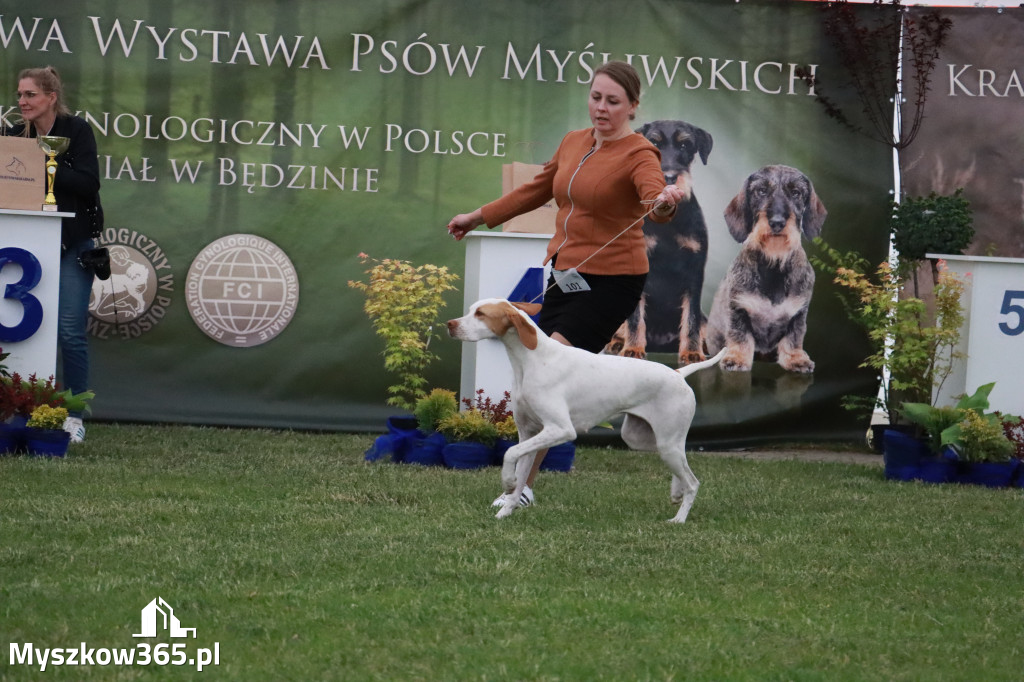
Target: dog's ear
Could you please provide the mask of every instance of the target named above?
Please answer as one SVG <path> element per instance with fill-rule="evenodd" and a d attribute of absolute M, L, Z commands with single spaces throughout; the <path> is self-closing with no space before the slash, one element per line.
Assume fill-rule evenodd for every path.
<path fill-rule="evenodd" d="M 646 134 L 650 128 L 650 123 L 646 123 L 641 126 L 634 131 L 640 134 L 646 136 Z"/>
<path fill-rule="evenodd" d="M 542 308 L 542 304 L 526 302 L 510 302 L 514 307 L 524 311 L 530 316 L 534 316 L 538 314 Z"/>
<path fill-rule="evenodd" d="M 810 195 L 804 213 L 802 221 L 802 230 L 807 238 L 811 239 L 820 235 L 823 224 L 827 216 L 827 211 L 812 186 Z"/>
<path fill-rule="evenodd" d="M 713 139 L 711 135 L 703 129 L 694 127 L 697 150 L 704 165 L 707 165 L 707 161 L 712 149 L 713 143 Z"/>
<path fill-rule="evenodd" d="M 536 328 L 525 319 L 523 317 L 517 309 L 513 306 L 506 310 L 507 317 L 516 330 L 522 344 L 529 350 L 536 350 L 538 343 Z"/>
<path fill-rule="evenodd" d="M 726 224 L 730 233 L 737 242 L 743 243 L 752 231 L 752 216 L 748 215 L 747 196 L 747 183 L 745 182 L 742 190 L 731 200 L 724 213 Z"/>

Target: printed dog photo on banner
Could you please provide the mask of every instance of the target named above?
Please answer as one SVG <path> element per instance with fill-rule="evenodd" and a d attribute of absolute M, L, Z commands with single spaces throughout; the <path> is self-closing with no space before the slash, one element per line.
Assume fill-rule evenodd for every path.
<path fill-rule="evenodd" d="M 816 366 L 803 348 L 815 274 L 802 245 L 803 238 L 810 239 L 820 235 L 827 212 L 806 175 L 789 166 L 773 165 L 761 168 L 746 179 L 743 187 L 726 209 L 725 216 L 730 233 L 742 246 L 715 295 L 707 326 L 707 347 L 712 354 L 726 348 L 721 367 L 729 371 L 749 371 L 756 356 L 776 362 L 786 371 L 811 374 Z"/>
<path fill-rule="evenodd" d="M 783 165 L 767 165 L 749 175 L 722 215 L 730 235 L 741 247 L 717 287 L 705 328 L 705 344 L 708 354 L 724 352 L 719 372 L 703 374 L 702 394 L 716 398 L 708 401 L 720 420 L 737 410 L 751 418 L 784 412 L 799 413 L 805 395 L 814 382 L 815 363 L 804 348 L 816 276 L 802 244 L 820 235 L 828 212 L 809 178 L 801 170 Z"/>
<path fill-rule="evenodd" d="M 642 297 L 636 311 L 625 321 L 606 348 L 605 352 L 644 359 L 647 352 L 676 353 L 680 365 L 703 361 L 703 329 L 705 317 L 700 308 L 708 249 L 708 233 L 703 213 L 692 188 L 691 166 L 697 158 L 706 166 L 713 146 L 713 136 L 701 128 L 681 120 L 658 120 L 643 125 L 637 130 L 658 148 L 666 183 L 674 183 L 685 190 L 690 199 L 680 204 L 670 222 L 662 225 L 646 219 L 643 226 L 650 268 Z"/>

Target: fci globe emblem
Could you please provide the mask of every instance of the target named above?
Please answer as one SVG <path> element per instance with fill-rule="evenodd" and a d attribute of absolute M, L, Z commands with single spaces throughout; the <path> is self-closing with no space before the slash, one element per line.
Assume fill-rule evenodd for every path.
<path fill-rule="evenodd" d="M 237 234 L 223 237 L 206 246 L 194 260 L 188 272 L 186 291 L 187 306 L 194 323 L 210 338 L 225 345 L 236 347 L 249 347 L 266 343 L 282 332 L 292 320 L 298 305 L 299 286 L 296 270 L 287 255 L 273 242 L 255 235 Z"/>

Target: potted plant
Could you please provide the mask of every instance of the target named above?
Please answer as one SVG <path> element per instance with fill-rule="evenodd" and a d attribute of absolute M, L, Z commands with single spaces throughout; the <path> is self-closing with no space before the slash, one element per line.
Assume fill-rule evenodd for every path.
<path fill-rule="evenodd" d="M 429 393 L 416 400 L 412 422 L 416 424 L 415 437 L 409 440 L 407 448 L 401 458 L 396 458 L 397 461 L 428 466 L 444 464 L 443 450 L 448 442 L 447 436 L 440 432 L 440 424 L 447 418 L 458 413 L 458 405 L 455 393 L 447 389 L 435 388 Z"/>
<path fill-rule="evenodd" d="M 1020 461 L 1015 457 L 1016 445 L 1009 437 L 1004 425 L 1016 426 L 1021 424 L 1021 417 L 985 412 L 989 407 L 988 396 L 995 384 L 991 383 L 979 388 L 974 402 L 964 410 L 959 421 L 944 430 L 942 436 L 943 454 L 959 462 L 956 481 L 979 484 L 991 487 L 1003 487 L 1010 484 L 1015 477 Z"/>
<path fill-rule="evenodd" d="M 396 462 L 404 462 L 414 448 L 423 449 L 423 443 L 429 436 L 436 435 L 438 423 L 445 417 L 458 411 L 458 406 L 454 391 L 437 388 L 417 400 L 412 415 L 395 415 L 387 419 L 388 433 L 376 438 L 373 445 L 365 452 L 365 460 L 372 461 L 387 457 Z M 444 443 L 435 437 L 430 439 L 428 446 L 433 450 L 437 450 L 437 454 L 416 453 L 412 457 L 412 461 L 417 461 L 425 457 L 431 461 L 418 463 L 440 463 L 440 449 Z"/>
<path fill-rule="evenodd" d="M 955 406 L 938 407 L 927 403 L 904 403 L 903 412 L 907 418 L 922 428 L 927 435 L 930 457 L 924 457 L 918 465 L 923 470 L 913 477 L 942 482 L 952 480 L 1001 487 L 1009 484 L 1016 472 L 1019 461 L 1014 456 L 1017 446 L 1010 436 L 1014 428 L 1021 427 L 1020 417 L 985 412 L 989 407 L 988 397 L 995 386 L 994 382 L 979 387 L 974 394 L 962 396 Z M 943 471 L 942 461 L 947 463 L 945 477 L 927 475 L 929 471 Z M 940 462 L 935 455 L 941 452 L 943 456 Z M 949 465 L 954 462 L 959 463 L 955 468 Z"/>
<path fill-rule="evenodd" d="M 90 402 L 94 395 L 91 391 L 74 394 L 69 390 L 59 390 L 52 376 L 45 380 L 39 380 L 34 373 L 26 379 L 16 372 L 10 374 L 5 366 L 0 364 L 0 454 L 17 452 L 24 449 L 27 424 L 36 408 L 43 406 L 51 408 L 62 408 L 66 411 L 83 412 L 88 411 Z M 7 354 L 0 353 L 0 363 L 6 358 Z"/>
<path fill-rule="evenodd" d="M 457 414 L 459 410 L 455 392 L 445 389 L 435 388 L 427 395 L 417 400 L 414 410 L 414 414 L 417 426 L 422 433 L 430 433 L 438 430 L 438 425 L 447 417 Z"/>
<path fill-rule="evenodd" d="M 963 196 L 963 188 L 959 188 L 951 195 L 940 195 L 933 191 L 926 197 L 909 196 L 893 203 L 890 227 L 893 246 L 899 254 L 901 263 L 907 270 L 903 275 L 908 276 L 913 284 L 913 297 L 922 297 L 917 274 L 921 265 L 927 263 L 930 267 L 933 285 L 937 284 L 940 276 L 939 259 L 929 258 L 928 254 L 962 254 L 974 238 L 973 216 L 969 203 Z"/>
<path fill-rule="evenodd" d="M 70 439 L 70 434 L 62 428 L 68 416 L 68 410 L 63 407 L 53 407 L 44 403 L 34 409 L 26 423 L 24 435 L 25 447 L 30 455 L 39 456 L 62 457 L 66 455 Z"/>
<path fill-rule="evenodd" d="M 500 462 L 506 450 L 518 435 L 510 408 L 511 394 L 506 390 L 501 401 L 492 401 L 482 389 L 478 389 L 474 398 L 463 398 L 464 410 L 447 416 L 439 423 L 438 428 L 450 442 L 443 450 L 444 463 L 449 467 L 468 469 L 479 468 Z"/>
<path fill-rule="evenodd" d="M 433 329 L 438 316 L 445 305 L 443 293 L 456 289 L 453 284 L 459 277 L 447 269 L 430 264 L 415 266 L 407 261 L 392 259 L 376 260 L 361 252 L 362 263 L 374 263 L 367 271 L 368 281 L 348 281 L 349 286 L 362 292 L 366 297 L 364 310 L 372 322 L 376 334 L 384 340 L 384 368 L 398 376 L 399 382 L 388 388 L 387 404 L 412 411 L 417 399 L 425 394 L 426 379 L 423 375 L 425 369 L 437 356 L 429 351 L 430 340 L 435 336 Z"/>
<path fill-rule="evenodd" d="M 965 283 L 942 262 L 937 263 L 938 277 L 933 294 L 933 310 L 920 298 L 908 295 L 906 290 L 908 267 L 883 262 L 872 270 L 869 263 L 855 252 L 841 253 L 816 237 L 821 256 L 811 257 L 815 265 L 833 276 L 833 280 L 839 287 L 838 293 L 849 316 L 866 331 L 871 350 L 860 366 L 878 371 L 881 389 L 874 396 L 846 396 L 843 405 L 849 409 L 883 410 L 890 428 L 903 423 L 900 407 L 904 402 L 932 402 L 932 398 L 948 377 L 963 353 L 957 350 L 964 316 L 961 301 Z"/>
<path fill-rule="evenodd" d="M 987 398 L 995 383 L 979 387 L 974 394 L 961 396 L 955 406 L 936 406 L 929 403 L 904 402 L 902 406 L 902 414 L 924 433 L 925 441 L 920 441 L 916 453 L 907 439 L 918 440 L 909 435 L 901 435 L 888 432 L 885 436 L 890 445 L 887 449 L 886 472 L 887 477 L 902 480 L 916 479 L 937 483 L 953 481 L 957 476 L 953 458 L 939 455 L 952 441 L 952 428 L 962 420 L 967 410 L 986 409 L 989 404 Z M 901 462 L 894 464 L 892 451 L 902 437 L 905 456 Z"/>
<path fill-rule="evenodd" d="M 1015 446 L 1005 435 L 1000 417 L 994 414 L 986 414 L 969 408 L 960 422 L 952 427 L 953 431 L 949 448 L 962 465 L 958 469 L 956 481 L 983 485 L 990 487 L 1006 487 L 1012 482 L 1016 474 L 1019 462 L 1013 455 Z"/>
<path fill-rule="evenodd" d="M 9 355 L 0 348 L 0 454 L 12 453 L 19 447 L 21 434 L 18 427 L 9 423 L 16 409 L 9 390 L 11 376 L 4 362 Z"/>
<path fill-rule="evenodd" d="M 1013 456 L 1018 462 L 1017 476 L 1014 482 L 1018 487 L 1024 488 L 1024 418 L 1013 416 L 1008 417 L 998 412 L 1002 421 L 1004 432 L 1008 440 L 1013 444 L 1014 450 Z"/>

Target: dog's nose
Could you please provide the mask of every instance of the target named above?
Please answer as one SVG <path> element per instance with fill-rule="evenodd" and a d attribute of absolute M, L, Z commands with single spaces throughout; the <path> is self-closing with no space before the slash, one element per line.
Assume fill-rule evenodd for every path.
<path fill-rule="evenodd" d="M 767 211 L 769 225 L 773 233 L 777 234 L 783 231 L 788 221 L 789 213 L 789 209 L 785 201 L 779 197 L 775 197 L 771 202 Z"/>
<path fill-rule="evenodd" d="M 458 319 L 452 319 L 447 322 L 447 326 L 448 332 L 450 336 L 454 336 L 454 334 L 458 327 Z"/>

